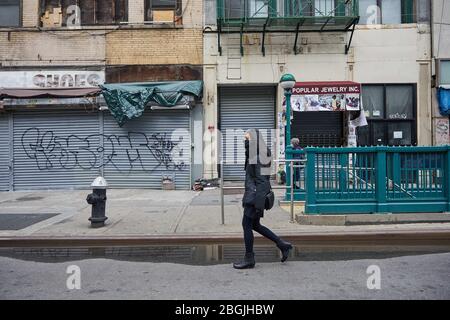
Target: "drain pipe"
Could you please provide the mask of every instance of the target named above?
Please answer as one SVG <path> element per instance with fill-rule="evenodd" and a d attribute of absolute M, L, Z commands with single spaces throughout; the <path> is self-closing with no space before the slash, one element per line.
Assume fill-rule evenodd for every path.
<path fill-rule="evenodd" d="M 224 200 L 224 185 L 223 166 L 223 161 L 221 161 L 220 168 L 220 185 L 221 211 L 221 224 L 224 225 L 225 225 L 225 219 Z"/>

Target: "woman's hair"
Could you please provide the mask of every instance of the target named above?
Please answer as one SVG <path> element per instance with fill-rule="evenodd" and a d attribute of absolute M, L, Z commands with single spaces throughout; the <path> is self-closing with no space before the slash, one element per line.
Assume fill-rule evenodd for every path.
<path fill-rule="evenodd" d="M 267 145 L 261 132 L 257 129 L 250 129 L 246 131 L 250 134 L 249 149 L 249 164 L 259 164 L 264 167 L 270 167 L 272 159 L 271 158 L 271 152 Z"/>

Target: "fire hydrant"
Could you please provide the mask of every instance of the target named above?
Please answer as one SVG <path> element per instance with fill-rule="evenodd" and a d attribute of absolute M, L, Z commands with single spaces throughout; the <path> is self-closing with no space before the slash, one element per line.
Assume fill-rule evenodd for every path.
<path fill-rule="evenodd" d="M 107 181 L 102 177 L 97 177 L 90 186 L 93 188 L 93 193 L 89 194 L 86 199 L 87 203 L 92 205 L 92 209 L 91 216 L 89 219 L 91 222 L 91 227 L 96 228 L 103 227 L 107 218 L 105 215 L 106 197 Z"/>

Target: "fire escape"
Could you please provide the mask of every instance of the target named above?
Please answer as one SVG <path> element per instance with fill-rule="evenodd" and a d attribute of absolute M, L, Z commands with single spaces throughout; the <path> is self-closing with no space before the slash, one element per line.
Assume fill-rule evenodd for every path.
<path fill-rule="evenodd" d="M 235 34 L 238 41 L 240 57 L 244 55 L 243 38 L 244 33 L 261 33 L 261 50 L 263 57 L 265 53 L 265 38 L 267 33 L 292 33 L 296 35 L 293 45 L 294 53 L 298 55 L 297 43 L 300 34 L 314 32 L 351 32 L 348 42 L 345 46 L 345 55 L 349 51 L 356 25 L 359 20 L 357 0 L 217 0 L 217 18 L 218 52 L 222 55 L 221 37 L 227 34 Z"/>

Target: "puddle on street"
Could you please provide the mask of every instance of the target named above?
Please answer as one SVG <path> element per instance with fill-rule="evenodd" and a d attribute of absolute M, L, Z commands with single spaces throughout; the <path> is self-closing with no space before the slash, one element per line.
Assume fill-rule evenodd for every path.
<path fill-rule="evenodd" d="M 64 262 L 89 259 L 109 259 L 140 262 L 175 263 L 193 265 L 203 265 L 226 264 L 241 259 L 244 254 L 244 245 L 240 244 L 218 244 L 198 245 L 194 244 L 172 245 L 128 246 L 94 247 L 46 248 L 0 248 L 0 256 L 23 260 L 49 263 Z M 295 243 L 290 255 L 289 261 L 329 261 L 371 259 L 383 259 L 404 256 L 450 252 L 450 246 L 336 246 L 304 246 Z M 275 246 L 263 245 L 255 245 L 255 254 L 258 262 L 280 262 L 280 252 Z"/>

